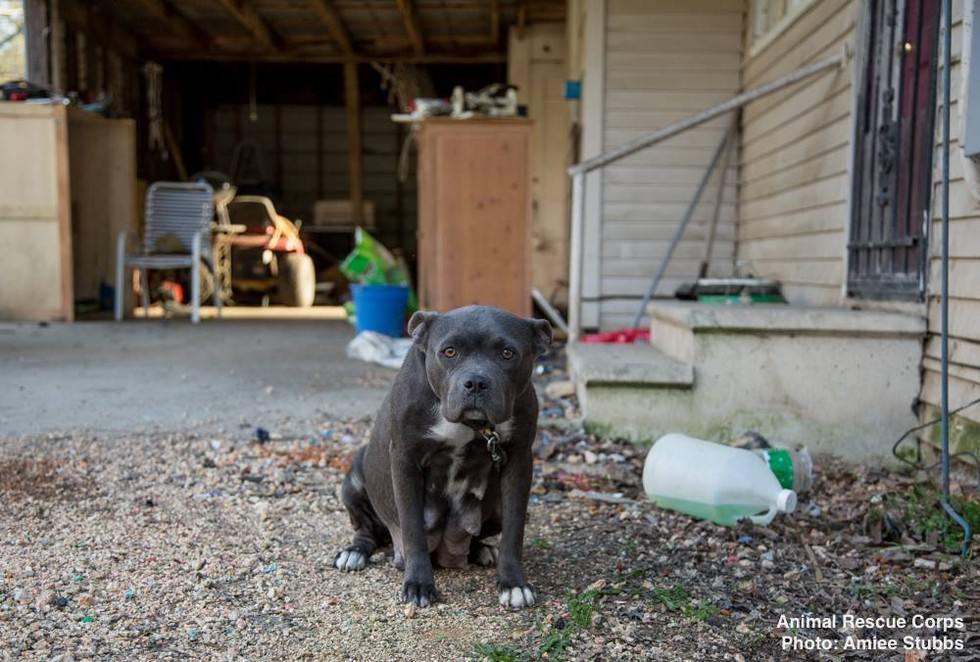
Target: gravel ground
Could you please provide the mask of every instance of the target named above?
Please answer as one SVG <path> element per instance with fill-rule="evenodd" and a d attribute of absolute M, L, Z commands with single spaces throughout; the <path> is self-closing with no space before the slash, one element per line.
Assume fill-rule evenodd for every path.
<path fill-rule="evenodd" d="M 271 423 L 272 439 L 259 444 L 251 427 L 216 435 L 142 433 L 27 436 L 0 441 L 0 659 L 315 659 L 319 660 L 594 659 L 782 659 L 780 615 L 857 613 L 862 616 L 949 615 L 965 617 L 963 628 L 942 635 L 965 643 L 962 660 L 979 651 L 980 586 L 977 564 L 945 553 L 942 527 L 929 526 L 930 501 L 921 512 L 894 495 L 920 493 L 914 478 L 878 469 L 851 468 L 831 458 L 817 458 L 818 480 L 796 515 L 779 519 L 769 528 L 727 529 L 654 508 L 639 497 L 639 473 L 643 452 L 627 444 L 590 438 L 568 420 L 576 414 L 573 398 L 546 401 L 526 541 L 526 570 L 543 603 L 528 611 L 508 611 L 497 606 L 492 570 L 436 571 L 442 602 L 409 616 L 397 600 L 401 574 L 390 566 L 390 549 L 377 553 L 365 572 L 345 575 L 331 569 L 332 557 L 349 540 L 349 525 L 336 491 L 353 449 L 367 438 L 369 420 L 293 420 Z M 855 631 L 798 628 L 800 638 L 827 637 L 839 643 L 849 634 L 895 636 L 896 628 L 882 627 Z M 835 651 L 832 656 L 893 660 L 897 654 Z M 936 628 L 917 628 L 900 634 L 936 635 Z M 563 377 L 558 369 L 541 379 Z M 792 659 L 816 656 L 798 651 Z"/>

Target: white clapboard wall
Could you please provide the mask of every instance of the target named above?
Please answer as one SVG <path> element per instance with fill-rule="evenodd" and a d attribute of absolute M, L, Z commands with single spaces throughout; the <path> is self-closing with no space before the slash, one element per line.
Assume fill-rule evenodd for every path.
<path fill-rule="evenodd" d="M 744 16 L 743 3 L 726 0 L 606 0 L 604 67 L 603 150 L 611 149 L 638 136 L 687 117 L 738 92 Z M 599 324 L 603 329 L 629 325 L 712 156 L 732 118 L 720 118 L 605 167 L 602 174 L 599 264 Z M 708 186 L 655 294 L 671 295 L 679 284 L 696 277 L 715 203 L 721 168 Z M 736 211 L 737 155 L 730 159 L 711 265 L 711 275 L 732 275 Z"/>
<path fill-rule="evenodd" d="M 785 295 L 793 304 L 834 305 L 841 303 L 844 274 L 844 256 L 848 224 L 849 164 L 853 126 L 851 114 L 853 100 L 852 67 L 831 70 L 748 105 L 743 112 L 743 139 L 741 153 L 738 239 L 737 258 L 757 275 L 782 281 Z M 824 0 L 816 4 L 757 53 L 747 59 L 743 72 L 743 84 L 748 88 L 756 87 L 822 58 L 842 52 L 845 42 L 853 47 L 858 4 L 853 0 Z"/>

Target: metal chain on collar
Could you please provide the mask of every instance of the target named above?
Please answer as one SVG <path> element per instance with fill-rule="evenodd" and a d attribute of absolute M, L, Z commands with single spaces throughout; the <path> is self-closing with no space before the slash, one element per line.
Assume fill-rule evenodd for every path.
<path fill-rule="evenodd" d="M 498 433 L 489 427 L 485 427 L 480 430 L 481 435 L 487 444 L 487 450 L 494 464 L 499 467 L 500 463 L 504 460 L 504 454 L 502 448 L 500 448 L 500 438 Z"/>

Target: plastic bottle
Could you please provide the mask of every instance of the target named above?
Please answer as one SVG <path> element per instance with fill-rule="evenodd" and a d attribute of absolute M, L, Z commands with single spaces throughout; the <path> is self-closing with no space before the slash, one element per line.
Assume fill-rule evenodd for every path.
<path fill-rule="evenodd" d="M 663 436 L 654 444 L 646 458 L 643 474 L 643 484 L 648 497 L 661 507 L 681 512 L 727 526 L 733 526 L 744 518 L 760 525 L 768 525 L 778 512 L 792 513 L 796 505 L 795 491 L 783 488 L 765 461 L 754 452 L 705 441 L 674 433 Z"/>
<path fill-rule="evenodd" d="M 780 448 L 767 448 L 753 451 L 767 462 L 770 469 L 778 479 L 783 488 L 794 490 L 798 495 L 810 490 L 813 483 L 813 461 L 806 448 L 802 448 L 796 451 Z"/>

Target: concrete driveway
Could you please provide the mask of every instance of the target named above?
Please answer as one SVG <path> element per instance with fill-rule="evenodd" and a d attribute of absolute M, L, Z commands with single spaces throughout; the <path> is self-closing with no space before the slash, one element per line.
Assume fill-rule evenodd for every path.
<path fill-rule="evenodd" d="M 354 333 L 347 321 L 331 320 L 234 319 L 206 320 L 195 327 L 183 320 L 150 320 L 123 322 L 83 322 L 72 324 L 0 324 L 0 434 L 16 435 L 90 430 L 94 432 L 224 430 L 263 427 L 288 434 L 290 422 L 374 415 L 395 372 L 346 358 L 345 346 Z"/>

